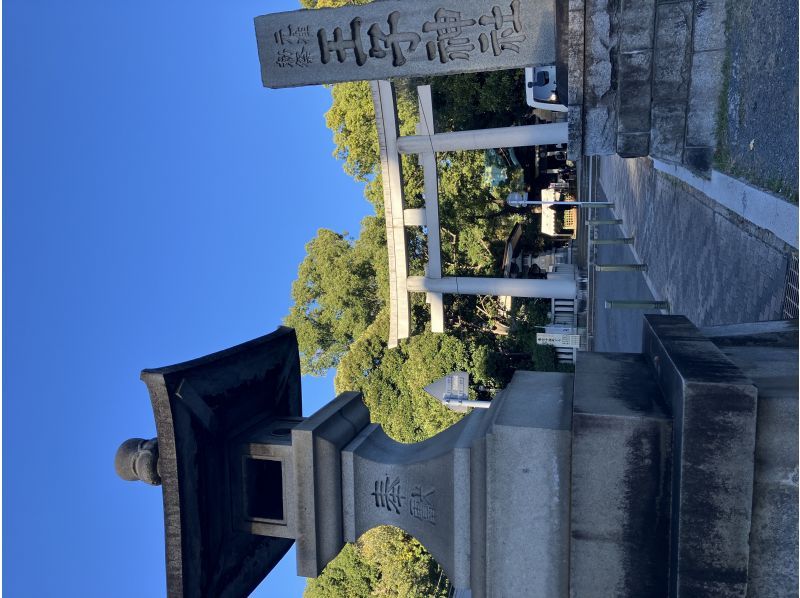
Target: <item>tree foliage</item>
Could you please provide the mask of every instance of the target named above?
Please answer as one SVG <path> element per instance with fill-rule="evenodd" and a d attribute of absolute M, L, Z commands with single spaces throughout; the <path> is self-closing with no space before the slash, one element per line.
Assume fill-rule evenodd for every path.
<path fill-rule="evenodd" d="M 320 374 L 335 366 L 350 344 L 359 337 L 375 318 L 388 300 L 388 269 L 385 245 L 385 234 L 381 220 L 373 216 L 363 219 L 360 237 L 354 241 L 341 234 L 321 228 L 316 237 L 306 245 L 306 255 L 298 270 L 298 277 L 292 286 L 293 305 L 284 323 L 296 329 L 301 356 L 301 365 L 304 373 Z"/>
<path fill-rule="evenodd" d="M 474 382 L 495 386 L 498 382 L 491 352 L 484 350 L 483 344 L 470 340 L 464 340 L 452 333 L 436 334 L 427 331 L 419 333 L 404 341 L 395 349 L 387 349 L 386 340 L 388 333 L 388 315 L 386 310 L 352 345 L 339 364 L 335 381 L 337 392 L 345 390 L 357 390 L 362 392 L 373 421 L 379 422 L 390 437 L 402 442 L 418 442 L 434 435 L 458 421 L 460 415 L 448 410 L 423 390 L 425 386 L 453 371 L 467 371 Z"/>
<path fill-rule="evenodd" d="M 304 593 L 304 598 L 364 598 L 375 596 L 390 598 L 445 598 L 447 594 L 447 581 L 437 563 L 417 541 L 398 528 L 383 526 L 368 531 L 354 544 L 347 544 L 338 557 L 329 564 L 318 578 L 309 580 Z"/>

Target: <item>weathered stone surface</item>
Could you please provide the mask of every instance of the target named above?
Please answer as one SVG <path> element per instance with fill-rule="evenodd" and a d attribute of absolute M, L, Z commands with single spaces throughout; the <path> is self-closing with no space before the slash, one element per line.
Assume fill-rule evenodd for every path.
<path fill-rule="evenodd" d="M 431 439 L 414 445 L 402 444 L 390 439 L 377 424 L 369 426 L 342 451 L 343 479 L 347 494 L 344 501 L 345 535 L 347 541 L 354 542 L 366 531 L 378 525 L 390 524 L 402 528 L 416 538 L 432 553 L 456 587 L 470 587 L 469 558 L 469 501 L 470 485 L 468 449 L 464 455 L 460 447 L 468 447 L 485 412 L 478 411 Z"/>
<path fill-rule="evenodd" d="M 569 514 L 572 392 L 572 376 L 567 374 L 518 371 L 501 396 L 494 420 L 486 437 L 486 595 L 490 597 L 520 596 L 567 597 L 569 569 Z"/>
<path fill-rule="evenodd" d="M 723 351 L 758 386 L 758 407 L 754 490 L 747 597 L 752 598 L 770 598 L 778 596 L 796 596 L 798 583 L 798 378 L 797 320 L 783 323 L 784 331 L 772 332 L 774 321 L 749 325 L 750 330 L 732 330 L 730 326 L 703 330 L 705 334 L 724 334 L 712 339 Z"/>
<path fill-rule="evenodd" d="M 232 528 L 232 498 L 227 464 L 231 434 L 268 417 L 296 417 L 301 415 L 300 368 L 294 330 L 283 327 L 268 335 L 202 358 L 162 368 L 143 370 L 141 377 L 148 387 L 155 417 L 158 436 L 158 469 L 162 482 L 166 547 L 167 593 L 172 598 L 187 596 L 218 596 L 235 597 L 249 595 L 294 543 L 290 538 L 255 535 Z"/>
<path fill-rule="evenodd" d="M 556 57 L 555 62 L 556 70 L 557 92 L 559 98 L 562 104 L 567 104 L 569 95 L 569 66 L 570 46 L 572 42 L 570 39 L 570 18 L 569 13 L 570 9 L 568 0 L 555 1 L 555 25 L 556 33 L 555 37 L 556 49 Z"/>
<path fill-rule="evenodd" d="M 695 3 L 694 12 L 693 52 L 701 52 L 709 50 L 721 50 L 725 49 L 726 5 L 725 0 L 699 0 Z"/>
<path fill-rule="evenodd" d="M 569 16 L 568 75 L 569 79 L 568 92 L 568 106 L 583 104 L 584 68 L 584 15 L 583 4 L 578 8 L 573 9 L 571 1 Z"/>
<path fill-rule="evenodd" d="M 424 442 L 412 445 L 394 442 L 376 425 L 367 426 L 342 452 L 342 470 L 344 538 L 351 542 L 376 525 L 390 524 L 402 528 L 419 540 L 437 559 L 456 588 L 472 588 L 472 596 L 566 596 L 568 578 L 568 537 L 570 434 L 572 404 L 572 375 L 517 371 L 510 385 L 494 399 L 490 410 L 476 410 L 452 427 Z"/>
<path fill-rule="evenodd" d="M 569 11 L 584 11 L 585 5 L 585 0 L 569 0 Z"/>
<path fill-rule="evenodd" d="M 644 330 L 644 355 L 653 365 L 660 388 L 671 406 L 674 419 L 672 498 L 670 559 L 670 590 L 672 595 L 699 596 L 744 597 L 747 588 L 750 522 L 752 510 L 757 391 L 751 380 L 715 345 L 682 316 L 646 315 Z"/>
<path fill-rule="evenodd" d="M 616 151 L 620 157 L 627 158 L 643 157 L 648 155 L 650 144 L 650 132 L 643 133 L 618 133 Z"/>
<path fill-rule="evenodd" d="M 621 0 L 620 11 L 620 52 L 626 52 L 653 49 L 655 22 L 655 0 Z"/>
<path fill-rule="evenodd" d="M 651 136 L 650 153 L 655 157 L 674 162 L 681 162 L 683 155 L 683 150 L 685 130 L 685 104 L 653 104 L 651 111 Z"/>
<path fill-rule="evenodd" d="M 617 24 L 618 0 L 585 0 L 585 37 L 584 106 L 584 133 L 583 150 L 585 155 L 605 155 L 614 153 L 616 146 L 617 112 L 617 81 L 614 73 L 618 49 L 618 33 Z"/>
<path fill-rule="evenodd" d="M 584 133 L 583 150 L 585 155 L 606 155 L 613 154 L 616 149 L 616 108 L 611 106 L 602 106 L 591 108 L 584 104 Z"/>
<path fill-rule="evenodd" d="M 619 96 L 618 131 L 624 133 L 649 133 L 650 129 L 652 50 L 642 50 L 638 51 L 621 53 L 619 57 Z"/>
<path fill-rule="evenodd" d="M 709 173 L 713 164 L 714 149 L 711 147 L 688 147 L 684 148 L 683 163 L 689 169 L 701 174 Z"/>
<path fill-rule="evenodd" d="M 585 6 L 585 95 L 585 101 L 590 107 L 599 104 L 608 96 L 614 94 L 616 90 L 612 78 L 612 65 L 615 61 L 618 42 L 618 35 L 616 27 L 617 0 L 587 0 Z"/>
<path fill-rule="evenodd" d="M 714 147 L 716 140 L 717 113 L 723 82 L 724 49 L 704 52 L 695 52 L 693 56 L 691 81 L 687 115 L 686 146 L 701 146 Z"/>
<path fill-rule="evenodd" d="M 569 78 L 568 93 L 568 159 L 575 161 L 579 160 L 583 154 L 583 115 L 584 83 L 584 0 L 569 0 L 569 34 L 568 57 Z"/>
<path fill-rule="evenodd" d="M 277 13 L 256 17 L 255 23 L 263 85 L 275 88 L 359 80 L 375 80 L 407 76 L 429 76 L 554 64 L 556 58 L 555 19 L 555 0 L 513 0 L 499 5 L 487 0 L 451 0 L 447 3 L 430 0 L 387 0 L 366 5 Z M 458 31 L 457 40 L 448 34 L 454 30 Z"/>
<path fill-rule="evenodd" d="M 576 366 L 573 418 L 571 525 L 570 595 L 584 597 L 625 597 L 666 596 L 668 565 L 672 423 L 670 414 L 648 364 L 640 354 L 609 354 L 580 352 Z"/>
<path fill-rule="evenodd" d="M 569 105 L 568 110 L 568 159 L 574 161 L 578 161 L 583 154 L 583 130 L 582 105 Z"/>
<path fill-rule="evenodd" d="M 692 2 L 685 1 L 673 3 L 657 5 L 657 25 L 655 35 L 655 50 L 653 84 L 653 101 L 660 103 L 667 103 L 686 100 L 689 92 L 691 57 Z"/>
<path fill-rule="evenodd" d="M 295 501 L 297 533 L 297 574 L 306 577 L 317 577 L 323 569 L 339 552 L 344 545 L 341 454 L 342 449 L 369 424 L 369 413 L 362 400 L 360 393 L 348 392 L 339 396 L 292 430 L 292 445 L 296 491 Z"/>

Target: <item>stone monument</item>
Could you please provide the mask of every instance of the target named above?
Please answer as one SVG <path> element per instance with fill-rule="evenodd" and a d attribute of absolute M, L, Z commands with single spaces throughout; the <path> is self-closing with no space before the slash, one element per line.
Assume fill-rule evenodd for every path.
<path fill-rule="evenodd" d="M 681 316 L 647 315 L 642 354 L 579 353 L 575 374 L 518 371 L 487 409 L 474 410 L 441 434 L 417 444 L 398 444 L 372 423 L 359 393 L 344 393 L 306 419 L 301 416 L 300 377 L 295 333 L 288 328 L 195 361 L 142 372 L 154 408 L 158 438 L 126 440 L 117 452 L 116 468 L 122 478 L 163 485 L 168 590 L 170 597 L 247 596 L 296 541 L 298 575 L 316 577 L 343 546 L 376 525 L 395 525 L 417 538 L 437 559 L 459 595 L 543 597 L 774 596 L 797 585 L 797 323 L 773 323 L 699 330 Z"/>
<path fill-rule="evenodd" d="M 263 85 L 274 88 L 358 80 L 374 80 L 405 76 L 441 75 L 551 64 L 555 61 L 555 0 L 384 0 L 366 5 L 275 13 L 257 17 L 255 23 Z"/>

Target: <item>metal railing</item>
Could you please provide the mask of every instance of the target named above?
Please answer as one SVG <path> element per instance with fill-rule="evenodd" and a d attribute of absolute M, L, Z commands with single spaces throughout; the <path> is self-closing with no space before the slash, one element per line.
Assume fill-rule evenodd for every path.
<path fill-rule="evenodd" d="M 798 252 L 793 252 L 790 257 L 787 270 L 784 298 L 782 308 L 782 315 L 783 319 L 794 319 L 798 318 Z"/>

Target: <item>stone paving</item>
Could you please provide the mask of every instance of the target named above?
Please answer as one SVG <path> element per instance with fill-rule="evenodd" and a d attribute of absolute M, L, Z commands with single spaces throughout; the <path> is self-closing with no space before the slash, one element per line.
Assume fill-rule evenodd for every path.
<path fill-rule="evenodd" d="M 601 272 L 593 274 L 594 310 L 595 308 L 593 350 L 600 352 L 631 352 L 636 353 L 642 351 L 643 315 L 647 313 L 661 313 L 654 310 L 628 309 L 606 309 L 603 304 L 607 300 L 650 300 L 654 299 L 642 272 Z M 596 245 L 595 263 L 602 264 L 636 263 L 636 259 L 629 245 Z M 608 239 L 626 236 L 620 226 L 603 225 L 597 227 L 597 239 Z M 610 209 L 597 210 L 596 218 L 601 219 L 616 218 Z M 605 199 L 600 189 L 598 199 Z"/>
<path fill-rule="evenodd" d="M 623 219 L 622 230 L 612 234 L 635 237 L 634 250 L 648 267 L 647 275 L 657 299 L 669 301 L 672 313 L 686 315 L 696 326 L 706 326 L 780 319 L 790 247 L 772 234 L 756 227 L 677 179 L 655 170 L 649 158 L 623 160 L 615 155 L 598 159 L 599 183 L 607 200 L 615 202 L 615 217 Z M 612 290 L 616 296 L 630 292 L 633 299 L 643 297 L 647 287 L 643 274 L 629 273 L 598 279 L 611 285 L 610 290 L 596 289 L 595 350 L 630 351 L 640 333 L 628 318 L 641 319 L 641 314 L 632 311 L 624 316 L 603 308 L 604 295 Z M 627 261 L 632 257 L 627 254 L 620 253 L 599 258 Z M 615 332 L 606 332 L 608 340 L 600 341 L 602 330 Z M 631 251 L 616 246 L 616 252 Z"/>

